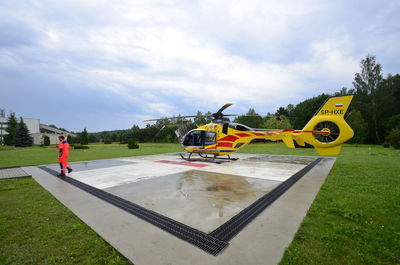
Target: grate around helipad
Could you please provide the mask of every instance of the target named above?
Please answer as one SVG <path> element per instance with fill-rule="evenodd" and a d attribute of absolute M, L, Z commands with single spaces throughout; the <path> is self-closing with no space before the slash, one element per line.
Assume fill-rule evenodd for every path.
<path fill-rule="evenodd" d="M 186 225 L 152 211 L 126 200 L 99 189 L 93 187 L 84 183 L 69 177 L 59 177 L 59 178 L 77 187 L 126 211 L 170 233 L 179 238 L 188 242 L 213 255 L 217 255 L 228 243 L 224 242 L 205 233 Z M 43 166 L 39 168 L 53 175 L 57 176 L 58 172 Z"/>
<path fill-rule="evenodd" d="M 0 168 L 0 179 L 20 178 L 27 177 L 31 177 L 31 175 L 27 174 L 23 169 L 17 166 L 15 167 L 4 167 Z"/>
<path fill-rule="evenodd" d="M 278 198 L 294 184 L 312 168 L 320 162 L 323 158 L 318 158 L 299 171 L 283 182 L 274 189 L 256 201 L 248 207 L 209 234 L 219 239 L 224 241 L 228 241 L 234 237 L 238 233 L 258 215 Z"/>
<path fill-rule="evenodd" d="M 225 247 L 229 245 L 229 241 L 264 210 L 308 172 L 322 160 L 322 158 L 318 158 L 313 161 L 269 192 L 236 215 L 228 221 L 210 233 L 208 234 L 153 211 L 150 210 L 124 199 L 74 179 L 67 176 L 59 178 L 81 189 L 142 219 L 179 238 L 188 242 L 213 255 L 220 253 Z M 39 168 L 53 175 L 57 176 L 58 172 L 47 167 L 43 166 Z"/>

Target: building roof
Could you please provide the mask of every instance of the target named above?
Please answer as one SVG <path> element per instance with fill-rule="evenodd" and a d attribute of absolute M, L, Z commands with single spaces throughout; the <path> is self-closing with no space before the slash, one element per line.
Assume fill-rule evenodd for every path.
<path fill-rule="evenodd" d="M 52 127 L 49 126 L 44 124 L 40 124 L 40 130 L 42 131 L 54 133 L 59 134 L 70 135 L 74 137 L 76 137 L 76 135 L 71 133 L 67 131 L 62 130 Z"/>

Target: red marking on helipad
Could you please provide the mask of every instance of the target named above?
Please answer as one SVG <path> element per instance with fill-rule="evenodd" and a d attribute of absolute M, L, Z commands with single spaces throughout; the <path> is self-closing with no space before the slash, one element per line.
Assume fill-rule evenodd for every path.
<path fill-rule="evenodd" d="M 188 161 L 179 161 L 181 162 L 176 161 L 160 160 L 158 161 L 154 161 L 156 162 L 170 164 L 182 165 L 194 167 L 206 167 L 210 165 L 204 164 L 199 164 Z"/>

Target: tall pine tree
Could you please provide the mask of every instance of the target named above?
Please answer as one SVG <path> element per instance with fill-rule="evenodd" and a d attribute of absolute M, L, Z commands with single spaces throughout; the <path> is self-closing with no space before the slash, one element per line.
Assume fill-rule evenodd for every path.
<path fill-rule="evenodd" d="M 80 143 L 83 145 L 87 145 L 88 143 L 88 134 L 86 129 L 85 127 L 82 133 L 81 132 Z"/>
<path fill-rule="evenodd" d="M 4 136 L 4 144 L 7 145 L 14 145 L 15 141 L 15 135 L 18 122 L 15 116 L 15 113 L 10 113 L 10 115 L 7 120 L 7 127 L 5 130 L 7 133 L 8 134 Z"/>
<path fill-rule="evenodd" d="M 382 68 L 380 64 L 376 63 L 376 57 L 368 54 L 365 59 L 362 59 L 360 64 L 361 72 L 355 74 L 353 85 L 356 90 L 358 98 L 361 102 L 361 107 L 364 107 L 361 110 L 365 117 L 370 119 L 365 119 L 368 123 L 370 127 L 370 136 L 374 136 L 375 143 L 379 143 L 381 142 L 378 131 L 378 113 L 377 96 L 378 90 L 383 79 L 381 72 Z"/>
<path fill-rule="evenodd" d="M 32 146 L 33 142 L 33 140 L 29 133 L 29 131 L 25 123 L 24 122 L 22 117 L 20 117 L 20 121 L 17 126 L 15 133 L 15 140 L 14 145 L 18 147 L 25 147 Z"/>

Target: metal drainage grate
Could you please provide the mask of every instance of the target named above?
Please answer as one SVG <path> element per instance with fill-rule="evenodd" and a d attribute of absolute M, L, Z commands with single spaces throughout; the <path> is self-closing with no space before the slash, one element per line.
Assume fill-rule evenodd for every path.
<path fill-rule="evenodd" d="M 229 244 L 198 230 L 167 217 L 133 203 L 124 199 L 101 190 L 69 177 L 59 177 L 59 178 L 77 187 L 126 211 L 166 231 L 183 240 L 188 242 L 213 255 L 217 255 L 220 251 Z M 53 175 L 57 176 L 58 172 L 49 168 L 43 166 L 39 168 Z"/>
<path fill-rule="evenodd" d="M 322 160 L 322 158 L 318 158 L 299 171 L 283 182 L 271 191 L 265 195 L 243 210 L 238 214 L 210 233 L 213 236 L 219 239 L 227 242 L 233 238 L 237 234 L 249 223 L 266 208 L 282 195 L 286 191 L 311 169 Z"/>
<path fill-rule="evenodd" d="M 31 175 L 27 174 L 23 169 L 18 166 L 14 166 L 12 167 L 4 167 L 0 168 L 0 179 L 5 179 L 18 178 L 31 177 Z"/>
<path fill-rule="evenodd" d="M 91 186 L 67 176 L 59 178 L 77 187 L 126 211 L 160 228 L 165 231 L 170 233 L 179 238 L 192 244 L 213 255 L 219 254 L 225 247 L 229 245 L 229 241 L 264 210 L 322 160 L 324 158 L 318 158 L 283 182 L 270 192 L 265 195 L 209 234 L 205 233 L 186 225 L 138 205 L 124 199 Z M 57 176 L 58 172 L 49 168 L 43 166 L 39 168 L 53 175 Z"/>

